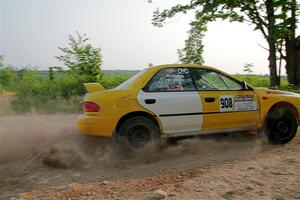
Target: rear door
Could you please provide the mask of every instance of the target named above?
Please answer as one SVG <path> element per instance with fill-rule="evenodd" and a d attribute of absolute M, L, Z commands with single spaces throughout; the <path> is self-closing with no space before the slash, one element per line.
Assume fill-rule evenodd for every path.
<path fill-rule="evenodd" d="M 187 68 L 164 68 L 155 74 L 145 88 L 140 91 L 137 98 L 138 102 L 144 107 L 157 115 L 159 118 L 163 127 L 163 132 L 171 135 L 175 133 L 198 132 L 202 129 L 203 115 L 201 114 L 203 111 L 201 99 L 197 90 L 191 77 L 190 72 Z"/>
<path fill-rule="evenodd" d="M 190 72 L 200 95 L 203 108 L 203 116 L 204 114 L 202 130 L 227 129 L 239 129 L 243 128 L 248 129 L 256 126 L 259 118 L 258 99 L 252 88 L 244 89 L 239 81 L 219 72 L 210 69 L 196 68 L 191 68 Z"/>

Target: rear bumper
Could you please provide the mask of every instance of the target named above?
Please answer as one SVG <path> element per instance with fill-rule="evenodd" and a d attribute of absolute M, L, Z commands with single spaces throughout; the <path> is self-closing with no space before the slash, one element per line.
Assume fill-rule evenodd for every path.
<path fill-rule="evenodd" d="M 103 116 L 96 116 L 85 115 L 83 114 L 79 116 L 77 120 L 77 126 L 81 134 L 96 136 L 107 137 L 111 137 L 113 136 L 113 132 L 115 128 L 116 124 L 116 120 L 114 117 L 110 116 L 105 117 Z"/>

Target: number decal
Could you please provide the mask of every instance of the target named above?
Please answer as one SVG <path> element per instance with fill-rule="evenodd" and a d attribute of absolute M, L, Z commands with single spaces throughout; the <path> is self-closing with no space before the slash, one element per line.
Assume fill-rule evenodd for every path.
<path fill-rule="evenodd" d="M 221 101 L 221 106 L 222 110 L 224 108 L 232 108 L 233 106 L 232 102 L 232 98 L 222 98 Z"/>
<path fill-rule="evenodd" d="M 177 72 L 178 70 L 178 74 L 185 75 L 185 74 L 189 74 L 189 72 L 187 68 L 178 68 Z"/>
<path fill-rule="evenodd" d="M 227 96 L 221 96 L 220 99 L 220 110 L 221 112 L 232 111 L 233 109 L 233 104 L 234 104 L 233 100 L 233 96 L 229 95 L 225 95 Z"/>

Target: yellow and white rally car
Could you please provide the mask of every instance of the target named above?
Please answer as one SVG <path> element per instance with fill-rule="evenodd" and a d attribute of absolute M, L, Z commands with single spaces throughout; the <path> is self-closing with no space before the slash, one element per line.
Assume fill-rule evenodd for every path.
<path fill-rule="evenodd" d="M 88 83 L 84 85 L 88 92 L 84 98 L 83 103 L 84 113 L 78 119 L 78 127 L 82 134 L 115 138 L 123 142 L 130 147 L 140 147 L 152 140 L 162 137 L 173 137 L 254 130 L 260 130 L 264 128 L 270 142 L 283 144 L 292 140 L 296 134 L 299 123 L 300 113 L 300 95 L 293 93 L 252 87 L 243 82 L 236 79 L 228 74 L 211 67 L 192 65 L 173 64 L 153 67 L 141 71 L 113 90 L 105 90 L 99 83 Z"/>

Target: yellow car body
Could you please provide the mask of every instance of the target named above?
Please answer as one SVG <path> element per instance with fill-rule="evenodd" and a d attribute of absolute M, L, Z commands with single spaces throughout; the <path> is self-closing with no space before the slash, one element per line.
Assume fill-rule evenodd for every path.
<path fill-rule="evenodd" d="M 263 128 L 267 116 L 274 108 L 283 107 L 291 112 L 297 122 L 297 127 L 300 117 L 300 95 L 298 94 L 249 86 L 228 74 L 211 67 L 195 65 L 173 64 L 152 67 L 140 72 L 116 88 L 111 90 L 106 90 L 100 85 L 96 83 L 84 84 L 88 92 L 82 102 L 91 102 L 99 106 L 99 110 L 89 110 L 78 117 L 78 127 L 81 133 L 89 135 L 107 137 L 113 137 L 118 134 L 119 129 L 125 121 L 136 116 L 142 116 L 152 119 L 159 128 L 160 134 L 164 137 L 172 137 L 227 132 L 254 130 Z M 181 81 L 181 86 L 175 86 L 175 90 L 165 91 L 161 89 L 170 76 L 166 73 L 170 73 L 177 80 L 182 81 L 183 77 L 188 77 L 184 80 L 190 89 L 183 91 L 183 85 Z M 226 83 L 234 85 L 232 86 L 226 85 L 226 89 L 219 89 L 203 78 L 204 75 L 213 82 L 215 81 L 214 75 L 221 77 L 218 83 L 221 85 Z M 197 80 L 196 80 L 193 87 L 188 76 L 193 72 Z M 167 74 L 155 79 L 156 74 L 163 73 Z M 145 88 L 152 87 L 156 90 L 150 91 L 145 91 Z M 171 87 L 172 83 L 168 82 L 166 87 Z M 151 86 L 146 85 L 154 82 Z M 230 89 L 230 87 L 235 87 L 235 89 Z M 242 85 L 240 89 L 238 85 Z"/>

